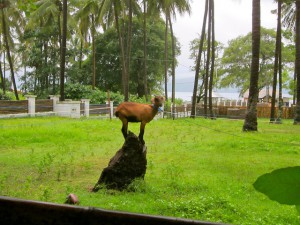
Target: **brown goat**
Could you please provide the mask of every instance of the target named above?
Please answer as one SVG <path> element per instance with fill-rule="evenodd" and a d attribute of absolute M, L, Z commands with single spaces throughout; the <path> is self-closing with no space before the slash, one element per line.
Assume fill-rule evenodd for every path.
<path fill-rule="evenodd" d="M 129 102 L 124 102 L 117 107 L 115 114 L 122 122 L 123 125 L 121 130 L 125 139 L 126 139 L 127 135 L 128 127 L 128 122 L 141 122 L 140 129 L 139 137 L 140 141 L 144 144 L 143 135 L 144 135 L 145 125 L 151 121 L 157 113 L 159 109 L 163 104 L 164 100 L 164 98 L 160 96 L 156 96 L 152 101 L 153 104 L 145 104 Z"/>

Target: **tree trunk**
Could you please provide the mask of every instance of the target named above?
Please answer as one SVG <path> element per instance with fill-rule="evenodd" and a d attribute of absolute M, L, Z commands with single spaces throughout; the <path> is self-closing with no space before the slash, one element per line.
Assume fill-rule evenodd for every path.
<path fill-rule="evenodd" d="M 168 101 L 168 90 L 167 86 L 168 78 L 168 17 L 166 13 L 166 17 L 165 21 L 166 19 L 165 32 L 165 58 L 164 56 L 165 66 L 164 76 L 165 78 L 165 100 Z"/>
<path fill-rule="evenodd" d="M 296 51 L 296 59 L 295 63 L 296 75 L 297 82 L 296 97 L 296 112 L 294 120 L 294 124 L 299 126 L 300 122 L 300 1 L 296 1 L 296 41 L 295 45 Z"/>
<path fill-rule="evenodd" d="M 92 17 L 92 32 L 91 30 L 92 34 L 92 46 L 93 62 L 93 70 L 92 74 L 93 72 L 92 79 L 92 89 L 95 89 L 96 83 L 96 58 L 95 41 L 95 19 L 93 14 Z"/>
<path fill-rule="evenodd" d="M 127 41 L 127 45 L 126 56 L 126 75 L 125 92 L 126 90 L 125 99 L 128 99 L 124 101 L 128 101 L 129 99 L 129 85 L 130 69 L 131 53 L 132 35 L 132 0 L 130 0 L 129 3 L 129 10 L 128 14 L 129 19 L 128 24 Z"/>
<path fill-rule="evenodd" d="M 260 40 L 260 0 L 253 0 L 252 5 L 253 3 L 252 16 L 252 59 L 251 70 L 250 83 L 248 103 L 247 110 L 243 127 L 243 131 L 257 131 L 257 112 L 258 90 L 259 67 Z"/>
<path fill-rule="evenodd" d="M 274 122 L 275 120 L 275 112 L 276 96 L 277 82 L 277 78 L 279 62 L 278 60 L 279 56 L 279 51 L 281 44 L 281 35 L 280 31 L 281 27 L 281 3 L 282 2 L 278 1 L 278 9 L 277 28 L 276 42 L 275 53 L 275 58 L 274 67 L 273 80 L 273 84 L 272 88 L 273 88 L 272 92 L 271 107 L 270 122 Z"/>
<path fill-rule="evenodd" d="M 7 38 L 8 32 L 6 22 L 4 14 L 4 10 L 3 8 L 1 9 L 2 13 L 2 26 L 4 39 L 7 55 L 9 63 L 11 75 L 11 79 L 13 84 L 14 92 L 17 101 L 19 98 L 17 90 L 15 78 L 13 64 L 12 59 L 10 53 L 10 49 L 8 41 L 8 36 Z"/>
<path fill-rule="evenodd" d="M 122 86 L 124 97 L 124 101 L 128 101 L 129 99 L 129 95 L 127 86 L 126 82 L 127 78 L 127 70 L 125 53 L 124 46 L 124 40 L 121 33 L 120 28 L 118 15 L 116 1 L 114 1 L 114 8 L 115 24 L 117 31 L 118 35 L 119 43 L 121 54 L 120 61 L 121 59 L 122 71 Z"/>
<path fill-rule="evenodd" d="M 211 16 L 210 18 L 211 22 L 212 43 L 211 52 L 212 50 L 211 63 L 210 75 L 209 84 L 209 110 L 211 120 L 213 117 L 214 119 L 213 106 L 212 100 L 213 82 L 214 74 L 215 56 L 215 32 L 214 15 L 214 0 L 210 0 L 210 4 Z"/>
<path fill-rule="evenodd" d="M 205 9 L 204 16 L 203 20 L 202 29 L 200 40 L 199 48 L 196 65 L 195 72 L 194 88 L 193 91 L 192 101 L 191 118 L 195 118 L 196 110 L 196 100 L 198 87 L 198 83 L 200 70 L 201 57 L 203 49 L 205 32 L 206 28 L 206 24 L 208 11 L 208 0 L 206 0 L 205 5 Z"/>
<path fill-rule="evenodd" d="M 281 30 L 281 7 L 282 5 L 281 0 L 279 0 L 278 3 L 279 4 L 278 8 L 279 19 L 280 17 L 279 26 L 279 32 L 278 37 L 279 35 L 278 54 L 279 78 L 279 97 L 278 102 L 279 100 L 278 109 L 278 113 L 276 122 L 278 123 L 282 123 L 282 109 L 283 105 L 282 90 L 282 59 L 281 38 L 282 40 L 281 35 L 282 31 Z"/>
<path fill-rule="evenodd" d="M 61 54 L 60 73 L 60 95 L 61 101 L 64 101 L 65 99 L 64 89 L 65 71 L 65 63 L 66 47 L 66 43 L 67 25 L 67 0 L 63 0 L 63 16 L 62 31 L 62 35 L 61 50 Z"/>
<path fill-rule="evenodd" d="M 5 55 L 5 50 L 3 53 L 3 65 L 4 63 L 3 68 L 3 92 L 5 95 L 6 91 L 6 78 L 5 63 L 6 58 Z"/>
<path fill-rule="evenodd" d="M 143 1 L 144 7 L 144 26 L 143 24 L 144 38 L 144 57 L 144 87 L 145 99 L 147 103 L 148 101 L 148 93 L 147 76 L 147 45 L 146 47 L 147 41 L 147 14 L 146 16 L 147 11 L 146 4 L 146 0 Z"/>
<path fill-rule="evenodd" d="M 208 29 L 207 46 L 207 56 L 205 72 L 204 89 L 204 117 L 207 118 L 208 114 L 207 108 L 208 104 L 207 105 L 208 99 L 208 93 L 209 75 L 210 74 L 209 71 L 210 70 L 209 68 L 211 56 L 211 5 L 210 7 L 211 0 L 209 0 L 209 7 L 208 11 L 209 15 L 208 16 Z"/>
<path fill-rule="evenodd" d="M 171 35 L 172 45 L 172 101 L 174 107 L 175 105 L 175 47 L 176 49 L 175 44 L 175 39 L 173 31 L 172 23 L 171 18 L 169 13 L 168 19 L 169 17 L 169 22 Z M 173 109 L 172 116 L 173 114 L 173 118 L 174 120 L 175 112 L 175 107 L 171 108 Z"/>

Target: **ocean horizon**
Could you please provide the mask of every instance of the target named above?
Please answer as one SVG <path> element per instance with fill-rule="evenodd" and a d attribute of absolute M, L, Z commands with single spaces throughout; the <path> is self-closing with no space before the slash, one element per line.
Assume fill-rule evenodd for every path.
<path fill-rule="evenodd" d="M 241 97 L 240 97 L 238 92 L 221 92 L 215 91 L 217 92 L 213 92 L 213 95 L 215 95 L 219 97 L 223 97 L 226 100 L 240 100 L 243 98 Z M 175 98 L 179 98 L 183 100 L 184 101 L 191 101 L 192 99 L 193 92 L 175 92 Z M 171 92 L 168 92 L 168 96 L 169 98 L 173 95 L 172 94 Z"/>

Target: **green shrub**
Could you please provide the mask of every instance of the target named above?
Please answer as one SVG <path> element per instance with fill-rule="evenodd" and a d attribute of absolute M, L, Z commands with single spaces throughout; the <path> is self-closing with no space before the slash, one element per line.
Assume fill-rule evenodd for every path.
<path fill-rule="evenodd" d="M 65 98 L 68 99 L 77 100 L 86 99 L 90 99 L 90 103 L 94 104 L 97 103 L 97 104 L 104 103 L 108 100 L 108 95 L 106 91 L 102 91 L 96 88 L 92 90 L 92 86 L 83 85 L 78 83 L 74 84 L 67 83 L 65 87 Z M 120 103 L 124 98 L 119 92 L 115 93 L 110 92 L 110 99 L 116 103 Z"/>
<path fill-rule="evenodd" d="M 6 92 L 5 95 L 1 89 L 0 91 L 0 100 L 15 100 L 15 96 L 13 92 Z"/>

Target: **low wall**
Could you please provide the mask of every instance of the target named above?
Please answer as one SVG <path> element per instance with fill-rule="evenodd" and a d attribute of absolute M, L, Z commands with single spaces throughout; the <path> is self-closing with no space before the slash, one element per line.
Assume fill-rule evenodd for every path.
<path fill-rule="evenodd" d="M 3 100 L 4 101 L 0 101 L 0 114 L 13 114 L 28 113 L 28 100 L 13 101 Z"/>

